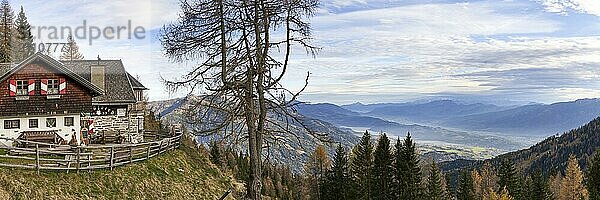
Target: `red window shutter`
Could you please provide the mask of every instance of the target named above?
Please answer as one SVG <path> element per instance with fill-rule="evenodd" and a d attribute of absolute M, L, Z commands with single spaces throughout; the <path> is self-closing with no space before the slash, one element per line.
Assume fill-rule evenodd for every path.
<path fill-rule="evenodd" d="M 40 91 L 41 95 L 47 95 L 48 85 L 48 79 L 41 79 L 40 87 Z"/>
<path fill-rule="evenodd" d="M 16 80 L 12 79 L 10 80 L 9 81 L 9 95 L 12 96 L 16 96 Z"/>
<path fill-rule="evenodd" d="M 65 78 L 60 78 L 59 81 L 59 94 L 66 94 L 67 92 L 67 87 L 66 83 L 67 85 Z"/>
<path fill-rule="evenodd" d="M 35 80 L 33 79 L 29 79 L 28 82 L 28 95 L 32 96 L 35 95 Z"/>

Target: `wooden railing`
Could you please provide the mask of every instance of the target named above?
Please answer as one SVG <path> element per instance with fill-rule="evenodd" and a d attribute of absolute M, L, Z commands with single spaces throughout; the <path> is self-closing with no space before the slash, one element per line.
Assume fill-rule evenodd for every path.
<path fill-rule="evenodd" d="M 176 136 L 149 142 L 134 144 L 125 144 L 78 146 L 58 145 L 8 138 L 0 137 L 0 141 L 12 141 L 13 144 L 20 144 L 25 147 L 20 147 L 0 145 L 0 167 L 7 167 L 31 169 L 35 169 L 39 173 L 40 170 L 58 170 L 67 172 L 74 170 L 78 172 L 82 170 L 109 169 L 131 163 L 145 160 L 173 149 L 178 148 L 181 144 L 182 134 L 179 130 Z"/>

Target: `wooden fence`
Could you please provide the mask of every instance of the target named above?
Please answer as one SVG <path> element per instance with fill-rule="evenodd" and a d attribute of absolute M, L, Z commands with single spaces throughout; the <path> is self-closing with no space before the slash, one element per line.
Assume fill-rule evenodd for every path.
<path fill-rule="evenodd" d="M 134 144 L 96 145 L 82 146 L 74 146 L 50 144 L 9 138 L 0 137 L 0 140 L 6 140 L 25 145 L 19 145 L 24 147 L 19 147 L 0 145 L 0 167 L 5 167 L 22 168 L 35 170 L 39 173 L 40 170 L 59 170 L 68 172 L 73 170 L 78 172 L 82 170 L 109 169 L 131 163 L 145 160 L 173 149 L 178 148 L 181 144 L 182 134 L 178 131 L 176 136 L 149 142 Z"/>

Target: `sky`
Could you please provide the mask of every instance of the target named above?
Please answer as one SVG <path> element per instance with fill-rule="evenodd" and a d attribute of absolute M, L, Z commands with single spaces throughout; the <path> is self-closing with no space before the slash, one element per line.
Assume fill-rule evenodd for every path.
<path fill-rule="evenodd" d="M 294 89 L 301 88 L 306 73 L 311 72 L 310 84 L 299 100 L 312 102 L 351 103 L 403 102 L 422 99 L 454 99 L 470 102 L 480 102 L 500 104 L 519 104 L 533 102 L 548 103 L 586 98 L 600 98 L 600 1 L 595 0 L 369 0 L 322 0 L 318 13 L 311 21 L 313 29 L 313 43 L 321 48 L 316 57 L 308 56 L 302 50 L 293 53 L 291 70 L 283 81 L 284 86 Z M 178 0 L 161 1 L 153 0 L 106 1 L 80 0 L 62 0 L 50 5 L 44 0 L 12 1 L 13 8 L 17 11 L 22 5 L 32 26 L 81 26 L 85 20 L 87 26 L 127 26 L 130 20 L 133 27 L 142 26 L 146 32 L 144 39 L 102 39 L 77 41 L 86 59 L 121 59 L 130 73 L 139 76 L 142 83 L 149 88 L 148 95 L 151 100 L 160 100 L 183 96 L 186 92 L 170 93 L 163 88 L 160 78 L 175 79 L 193 68 L 193 64 L 180 64 L 172 62 L 164 56 L 158 34 L 161 27 L 178 19 Z M 65 42 L 52 40 L 43 34 L 35 42 Z"/>

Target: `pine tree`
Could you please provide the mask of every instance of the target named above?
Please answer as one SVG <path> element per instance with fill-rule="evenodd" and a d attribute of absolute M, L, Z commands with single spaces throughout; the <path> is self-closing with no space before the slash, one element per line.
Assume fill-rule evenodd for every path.
<path fill-rule="evenodd" d="M 569 158 L 565 172 L 565 175 L 561 181 L 560 194 L 560 200 L 573 200 L 588 199 L 588 192 L 584 185 L 584 179 L 583 174 L 580 169 L 577 159 L 572 155 Z"/>
<path fill-rule="evenodd" d="M 79 48 L 74 39 L 72 35 L 69 35 L 67 39 L 67 44 L 63 46 L 62 51 L 61 49 L 62 54 L 60 55 L 60 59 L 63 60 L 83 60 L 84 58 L 84 56 L 79 52 Z"/>
<path fill-rule="evenodd" d="M 600 150 L 599 148 L 594 155 L 591 166 L 589 168 L 588 173 L 587 188 L 589 192 L 590 199 L 593 200 L 600 200 Z"/>
<path fill-rule="evenodd" d="M 310 186 L 310 194 L 312 194 L 309 199 L 320 199 L 322 193 L 321 188 L 322 190 L 321 184 L 325 174 L 331 167 L 331 162 L 323 145 L 319 145 L 315 150 L 305 165 L 305 170 L 308 176 L 308 183 Z"/>
<path fill-rule="evenodd" d="M 12 48 L 13 42 L 12 42 L 14 30 L 14 13 L 12 9 L 8 0 L 3 0 L 0 4 L 0 44 L 0 62 L 4 63 L 8 63 L 13 61 L 12 56 Z"/>
<path fill-rule="evenodd" d="M 411 137 L 410 133 L 408 133 L 401 146 L 402 150 L 395 155 L 396 163 L 395 171 L 396 177 L 395 181 L 399 183 L 398 195 L 400 199 L 419 199 L 422 197 L 421 176 L 421 170 L 419 164 L 419 157 L 416 151 L 416 147 Z"/>
<path fill-rule="evenodd" d="M 457 199 L 460 200 L 475 200 L 475 194 L 472 176 L 467 170 L 463 170 L 461 173 L 458 185 L 457 192 Z"/>
<path fill-rule="evenodd" d="M 519 184 L 519 180 L 517 179 L 517 175 L 516 170 L 513 163 L 510 159 L 506 158 L 505 158 L 500 161 L 500 165 L 498 169 L 498 184 L 499 188 L 506 188 L 511 196 L 516 197 L 518 197 L 520 193 Z"/>
<path fill-rule="evenodd" d="M 13 49 L 13 53 L 12 57 L 15 62 L 19 62 L 23 60 L 29 56 L 35 53 L 35 49 L 33 41 L 33 36 L 31 32 L 31 27 L 24 12 L 23 7 L 21 9 L 16 20 L 15 24 L 16 28 L 15 33 L 13 41 L 14 42 Z"/>
<path fill-rule="evenodd" d="M 393 172 L 392 161 L 393 159 L 390 148 L 390 142 L 386 135 L 382 134 L 379 138 L 374 154 L 374 164 L 372 176 L 373 180 L 372 182 L 373 184 L 372 193 L 373 199 L 381 199 L 379 200 L 393 199 L 394 197 L 392 185 L 393 177 Z"/>
<path fill-rule="evenodd" d="M 353 197 L 357 199 L 371 199 L 371 187 L 370 189 L 372 177 L 371 173 L 373 166 L 373 146 L 370 134 L 366 130 L 358 144 L 353 148 L 350 168 L 353 180 L 353 185 L 355 186 L 353 192 Z"/>
<path fill-rule="evenodd" d="M 446 200 L 447 198 L 447 193 L 446 188 L 445 181 L 442 174 L 440 170 L 435 162 L 432 162 L 431 166 L 427 180 L 427 193 L 426 195 L 428 200 Z"/>
<path fill-rule="evenodd" d="M 322 199 L 340 200 L 351 199 L 348 189 L 351 185 L 351 181 L 349 173 L 348 164 L 348 157 L 346 156 L 346 152 L 342 146 L 338 145 L 336 152 L 334 156 L 333 163 L 332 167 L 328 174 L 326 179 L 324 182 L 324 193 Z"/>

